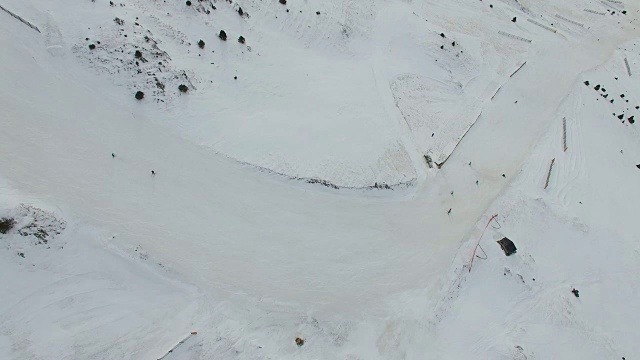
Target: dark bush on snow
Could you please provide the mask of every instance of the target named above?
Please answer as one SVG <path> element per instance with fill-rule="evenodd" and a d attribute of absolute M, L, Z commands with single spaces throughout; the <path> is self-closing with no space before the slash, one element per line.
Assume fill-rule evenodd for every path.
<path fill-rule="evenodd" d="M 288 0 L 279 0 L 280 4 L 286 5 L 287 1 Z"/>
<path fill-rule="evenodd" d="M 94 44 L 89 44 L 89 48 L 90 50 L 94 50 L 96 47 L 96 45 Z"/>
<path fill-rule="evenodd" d="M 238 42 L 242 44 L 245 44 L 245 40 L 246 41 L 244 37 L 242 36 L 241 36 L 238 38 Z"/>
<path fill-rule="evenodd" d="M 16 222 L 13 218 L 3 218 L 1 219 L 0 220 L 0 233 L 5 234 L 13 228 Z"/>
<path fill-rule="evenodd" d="M 221 30 L 219 34 L 219 38 L 224 41 L 228 40 L 227 39 L 227 35 L 225 31 L 223 30 Z"/>
<path fill-rule="evenodd" d="M 186 3 L 187 6 L 191 6 L 192 5 L 191 1 L 187 0 Z"/>
<path fill-rule="evenodd" d="M 205 46 L 205 42 L 203 40 L 199 40 L 198 45 L 202 50 Z"/>
<path fill-rule="evenodd" d="M 238 12 L 239 15 L 242 16 L 244 15 L 244 12 L 241 7 L 239 7 Z"/>
<path fill-rule="evenodd" d="M 136 50 L 134 55 L 136 58 L 140 58 L 142 57 L 142 53 L 138 50 Z"/>
<path fill-rule="evenodd" d="M 144 97 L 144 93 L 141 91 L 137 91 L 135 95 L 135 98 L 138 100 L 142 100 Z"/>
<path fill-rule="evenodd" d="M 182 84 L 178 86 L 178 88 L 180 92 L 185 93 L 188 91 L 188 87 L 186 85 Z"/>

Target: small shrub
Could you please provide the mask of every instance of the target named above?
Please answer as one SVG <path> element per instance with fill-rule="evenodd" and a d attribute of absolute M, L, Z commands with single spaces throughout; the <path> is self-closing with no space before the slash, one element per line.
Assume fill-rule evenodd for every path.
<path fill-rule="evenodd" d="M 242 16 L 244 15 L 244 12 L 241 7 L 239 7 L 238 12 L 239 15 Z"/>
<path fill-rule="evenodd" d="M 3 218 L 1 219 L 0 220 L 0 233 L 5 234 L 13 228 L 16 222 L 13 218 Z"/>
<path fill-rule="evenodd" d="M 516 23 L 517 19 L 515 16 L 511 21 L 515 23 Z"/>
<path fill-rule="evenodd" d="M 124 20 L 117 17 L 114 20 L 114 22 L 117 22 L 115 23 L 121 26 L 123 26 L 125 22 L 124 21 Z"/>
<path fill-rule="evenodd" d="M 280 4 L 285 5 L 286 5 L 287 1 L 288 0 L 279 0 Z"/>
<path fill-rule="evenodd" d="M 96 45 L 94 44 L 89 44 L 89 46 L 88 46 L 90 50 L 94 50 L 96 47 Z"/>
<path fill-rule="evenodd" d="M 135 98 L 138 100 L 142 100 L 144 97 L 144 93 L 141 91 L 137 91 L 135 95 Z"/>
<path fill-rule="evenodd" d="M 446 38 L 445 34 L 444 33 L 440 33 L 440 35 L 442 38 Z"/>
<path fill-rule="evenodd" d="M 227 39 L 227 35 L 225 31 L 223 30 L 221 30 L 219 34 L 219 38 L 224 41 L 228 40 Z"/>
<path fill-rule="evenodd" d="M 186 3 L 187 6 L 191 6 L 192 5 L 191 1 L 187 0 Z"/>
<path fill-rule="evenodd" d="M 244 37 L 242 36 L 241 35 L 238 39 L 238 42 L 242 44 L 245 44 L 246 41 Z"/>
<path fill-rule="evenodd" d="M 182 84 L 178 86 L 178 88 L 180 92 L 185 93 L 188 91 L 188 87 L 186 85 Z"/>
<path fill-rule="evenodd" d="M 199 40 L 198 45 L 202 50 L 205 46 L 205 42 L 203 40 Z"/>
<path fill-rule="evenodd" d="M 319 15 L 321 14 L 320 11 L 316 11 L 316 14 Z"/>
<path fill-rule="evenodd" d="M 135 55 L 136 58 L 140 58 L 142 57 L 142 53 L 138 50 L 136 50 L 134 55 Z"/>

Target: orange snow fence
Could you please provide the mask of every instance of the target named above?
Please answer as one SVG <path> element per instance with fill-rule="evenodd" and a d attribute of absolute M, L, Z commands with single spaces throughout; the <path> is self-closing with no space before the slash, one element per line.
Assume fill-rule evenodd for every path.
<path fill-rule="evenodd" d="M 498 214 L 494 214 L 487 223 L 479 239 L 478 240 L 473 252 L 469 267 L 469 272 L 471 272 L 472 266 L 476 255 L 477 249 L 484 234 L 487 228 L 491 222 L 492 221 L 496 218 Z"/>

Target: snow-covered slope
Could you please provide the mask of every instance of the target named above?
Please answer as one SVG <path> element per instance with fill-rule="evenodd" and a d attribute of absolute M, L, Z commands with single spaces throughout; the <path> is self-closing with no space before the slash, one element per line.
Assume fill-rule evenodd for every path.
<path fill-rule="evenodd" d="M 133 94 L 140 89 L 147 97 L 139 107 L 151 112 L 160 109 L 162 114 L 152 117 L 154 121 L 178 132 L 190 140 L 239 161 L 295 178 L 314 179 L 341 187 L 412 184 L 427 171 L 423 156 L 428 153 L 438 164 L 444 161 L 499 87 L 525 61 L 532 44 L 498 34 L 501 30 L 537 40 L 562 38 L 521 19 L 517 24 L 508 20 L 524 11 L 510 3 L 489 4 L 456 2 L 445 5 L 373 1 L 331 1 L 319 4 L 305 2 L 247 1 L 240 3 L 197 1 L 190 7 L 181 2 L 139 0 L 119 3 L 85 2 L 68 7 L 41 3 L 11 5 L 43 24 L 48 49 L 53 53 L 72 53 L 86 66 L 109 77 L 133 101 Z M 557 9 L 538 6 L 535 10 L 525 9 L 529 18 L 549 17 Z M 180 83 L 189 86 L 189 95 L 183 95 L 177 90 Z M 227 32 L 228 41 L 218 39 L 219 30 Z M 244 45 L 237 41 L 239 35 L 247 39 Z M 203 49 L 196 45 L 202 39 Z"/>
<path fill-rule="evenodd" d="M 98 1 L 73 4 L 8 1 L 5 7 L 37 26 L 40 33 L 0 11 L 2 131 L 0 135 L 1 216 L 18 219 L 16 226 L 1 238 L 0 356 L 12 359 L 84 358 L 115 359 L 158 358 L 192 331 L 198 331 L 165 359 L 459 359 L 631 358 L 640 351 L 636 343 L 639 244 L 633 222 L 640 147 L 636 127 L 628 118 L 640 112 L 636 9 L 623 3 L 586 1 L 556 2 L 450 2 L 328 1 L 324 3 L 263 1 L 174 3 L 142 0 L 113 3 Z M 506 236 L 515 241 L 519 253 L 506 258 L 493 240 Z M 298 177 L 354 189 L 378 185 L 380 192 L 337 189 L 299 182 Z M 478 257 L 469 273 L 471 256 L 485 226 Z M 445 165 L 440 169 L 428 169 L 425 154 Z M 562 118 L 566 118 L 567 152 L 562 147 Z M 384 185 L 403 183 L 407 191 L 387 191 Z M 551 159 L 555 159 L 547 190 L 543 189 Z M 43 244 L 40 229 L 57 234 Z M 220 28 L 229 34 L 226 43 L 216 38 Z M 132 97 L 139 89 L 147 94 L 141 102 Z M 180 83 L 190 86 L 187 94 L 177 91 Z M 297 336 L 307 340 L 301 348 L 294 344 Z"/>
<path fill-rule="evenodd" d="M 0 359 L 67 359 L 110 358 L 115 359 L 154 358 L 166 345 L 189 330 L 190 320 L 195 314 L 194 299 L 198 297 L 198 290 L 167 278 L 161 264 L 142 264 L 143 260 L 148 260 L 148 255 L 139 247 L 129 253 L 124 253 L 110 246 L 111 236 L 80 221 L 66 222 L 59 209 L 41 209 L 39 201 L 12 190 L 4 181 L 0 186 L 0 217 L 16 219 L 15 229 L 6 234 L 0 234 L 3 249 L 0 253 L 0 271 L 2 275 L 2 297 L 0 301 Z"/>

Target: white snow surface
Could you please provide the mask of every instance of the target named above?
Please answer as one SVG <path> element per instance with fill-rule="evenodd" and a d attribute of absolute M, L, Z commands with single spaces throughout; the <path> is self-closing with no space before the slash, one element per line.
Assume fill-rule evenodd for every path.
<path fill-rule="evenodd" d="M 163 359 L 632 359 L 639 356 L 640 245 L 635 221 L 640 195 L 640 132 L 632 117 L 640 114 L 640 54 L 637 6 L 631 2 L 593 1 L 344 1 L 216 1 L 170 2 L 146 0 L 63 2 L 3 0 L 0 5 L 39 27 L 40 34 L 0 9 L 0 109 L 0 218 L 16 219 L 14 227 L 0 237 L 0 359 L 158 359 L 193 331 L 197 332 Z M 507 258 L 495 241 L 507 236 L 519 250 Z M 428 169 L 424 154 L 444 166 Z M 532 23 L 527 18 L 557 29 L 556 34 Z M 229 34 L 226 43 L 216 37 L 222 28 Z M 146 93 L 142 102 L 132 96 L 139 89 Z M 563 118 L 566 122 L 567 151 L 563 145 Z M 498 31 L 528 39 L 531 43 L 502 35 Z M 295 337 L 306 339 L 303 347 L 295 346 Z M 187 93 L 177 91 L 181 83 L 190 86 Z M 554 167 L 544 188 L 551 159 Z"/>

